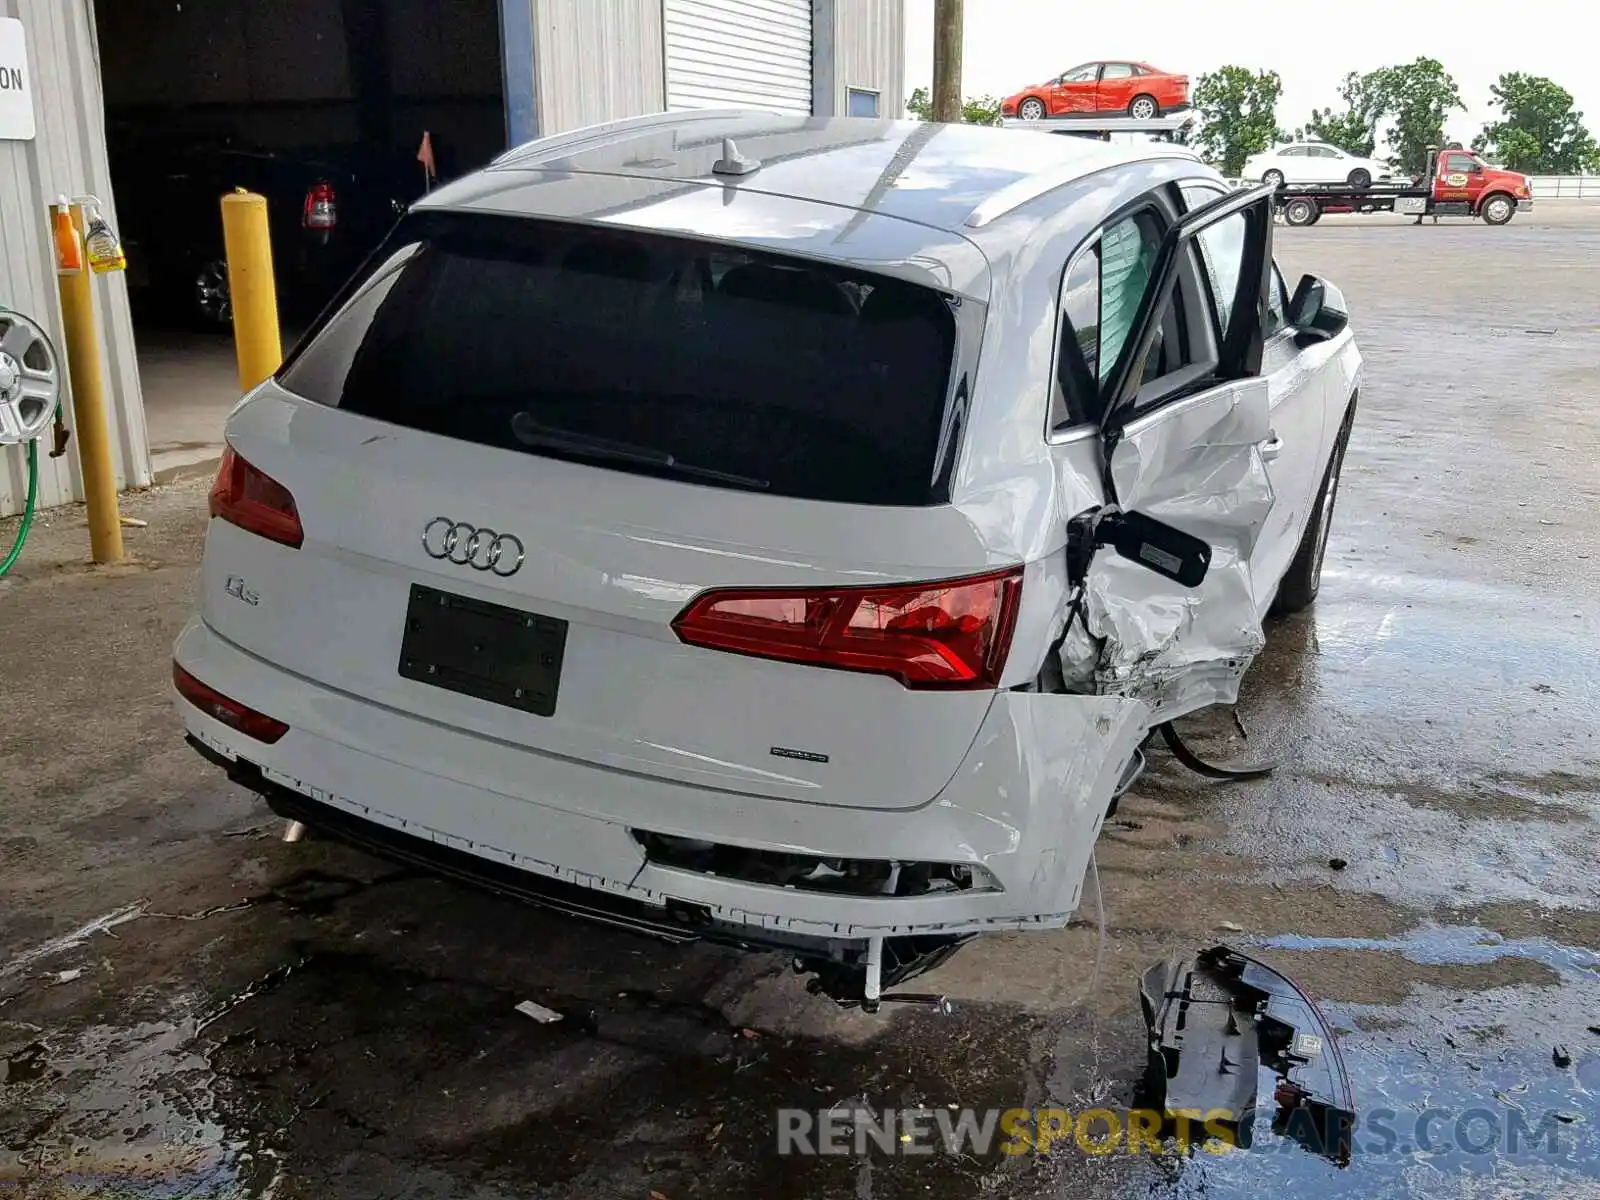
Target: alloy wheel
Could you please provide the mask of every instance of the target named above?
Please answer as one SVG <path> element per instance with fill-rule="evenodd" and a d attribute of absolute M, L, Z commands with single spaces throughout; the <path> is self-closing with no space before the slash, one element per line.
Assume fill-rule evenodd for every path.
<path fill-rule="evenodd" d="M 198 314 L 209 323 L 218 325 L 229 324 L 232 318 L 231 295 L 226 264 L 220 261 L 211 261 L 203 265 L 197 273 L 194 283 L 194 294 Z"/>

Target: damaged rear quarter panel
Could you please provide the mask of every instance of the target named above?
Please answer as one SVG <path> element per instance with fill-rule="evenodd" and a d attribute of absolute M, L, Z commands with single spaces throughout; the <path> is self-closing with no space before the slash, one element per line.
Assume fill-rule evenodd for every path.
<path fill-rule="evenodd" d="M 1010 827 L 1013 847 L 1037 846 L 1033 860 L 1016 864 L 1028 877 L 1019 878 L 1001 862 L 992 863 L 1008 892 L 1020 891 L 1029 896 L 1025 915 L 1066 918 L 1078 906 L 1084 874 L 1113 794 L 1148 727 L 1150 711 L 1142 701 L 1129 698 L 1012 691 L 999 694 L 969 755 L 975 771 L 963 780 L 962 793 L 986 800 L 987 817 Z M 967 808 L 965 796 L 947 796 L 947 801 Z"/>

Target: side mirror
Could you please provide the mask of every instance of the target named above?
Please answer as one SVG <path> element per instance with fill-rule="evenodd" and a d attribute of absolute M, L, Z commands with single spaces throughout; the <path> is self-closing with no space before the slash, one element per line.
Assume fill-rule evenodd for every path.
<path fill-rule="evenodd" d="M 1348 309 L 1341 291 L 1329 282 L 1308 273 L 1301 278 L 1290 302 L 1287 315 L 1289 325 L 1296 330 L 1303 342 L 1329 340 L 1337 336 L 1347 327 L 1349 318 Z"/>
<path fill-rule="evenodd" d="M 1197 587 L 1208 574 L 1212 550 L 1207 542 L 1138 512 L 1125 512 L 1111 508 L 1089 510 L 1073 518 L 1068 524 L 1067 552 L 1069 576 L 1077 583 L 1085 578 L 1096 547 L 1110 547 L 1118 554 L 1187 588 Z"/>

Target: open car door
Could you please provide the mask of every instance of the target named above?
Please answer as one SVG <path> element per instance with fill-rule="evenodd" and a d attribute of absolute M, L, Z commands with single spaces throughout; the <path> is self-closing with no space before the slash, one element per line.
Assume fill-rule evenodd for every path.
<path fill-rule="evenodd" d="M 1261 448 L 1271 438 L 1268 383 L 1260 374 L 1271 272 L 1272 209 L 1269 189 L 1253 188 L 1230 193 L 1182 217 L 1166 230 L 1119 355 L 1100 387 L 1107 507 L 1094 521 L 1080 599 L 1085 630 L 1098 644 L 1096 691 L 1145 701 L 1157 724 L 1210 704 L 1234 702 L 1240 678 L 1264 642 L 1252 580 L 1251 561 L 1275 500 Z M 1164 336 L 1171 343 L 1178 315 L 1185 319 L 1185 363 L 1150 378 Z M 1206 321 L 1196 321 L 1195 304 L 1206 306 Z"/>

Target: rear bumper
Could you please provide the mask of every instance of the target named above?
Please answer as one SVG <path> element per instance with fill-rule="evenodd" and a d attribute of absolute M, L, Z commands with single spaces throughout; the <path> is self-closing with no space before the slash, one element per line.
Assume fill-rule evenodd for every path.
<path fill-rule="evenodd" d="M 198 753 L 225 771 L 231 781 L 260 795 L 276 815 L 305 823 L 324 835 L 392 861 L 410 865 L 582 919 L 592 920 L 671 941 L 718 940 L 742 944 L 757 941 L 772 947 L 814 952 L 824 949 L 824 939 L 795 935 L 752 939 L 743 925 L 704 921 L 704 914 L 687 905 L 654 906 L 613 891 L 584 885 L 514 867 L 418 833 L 409 833 L 358 815 L 263 777 L 261 769 L 243 758 L 231 758 L 191 733 L 186 739 Z"/>
<path fill-rule="evenodd" d="M 182 632 L 173 651 L 179 666 L 232 699 L 290 724 L 289 732 L 272 745 L 253 741 L 179 698 L 177 708 L 193 744 L 284 813 L 418 862 L 434 856 L 449 874 L 479 874 L 499 890 L 532 892 L 553 883 L 589 896 L 586 906 L 569 898 L 555 905 L 570 910 L 622 905 L 629 925 L 689 936 L 678 913 L 688 906 L 710 930 L 771 944 L 1062 926 L 1076 909 L 1088 856 L 1123 768 L 1144 734 L 1147 709 L 1137 700 L 1000 692 L 961 769 L 938 799 L 919 809 L 859 809 L 776 800 L 688 786 L 548 756 L 393 711 L 283 672 L 226 641 L 197 618 Z M 712 875 L 651 861 L 634 831 L 704 839 L 719 844 L 830 858 L 966 863 L 984 868 L 999 886 L 898 897 L 801 890 Z"/>

